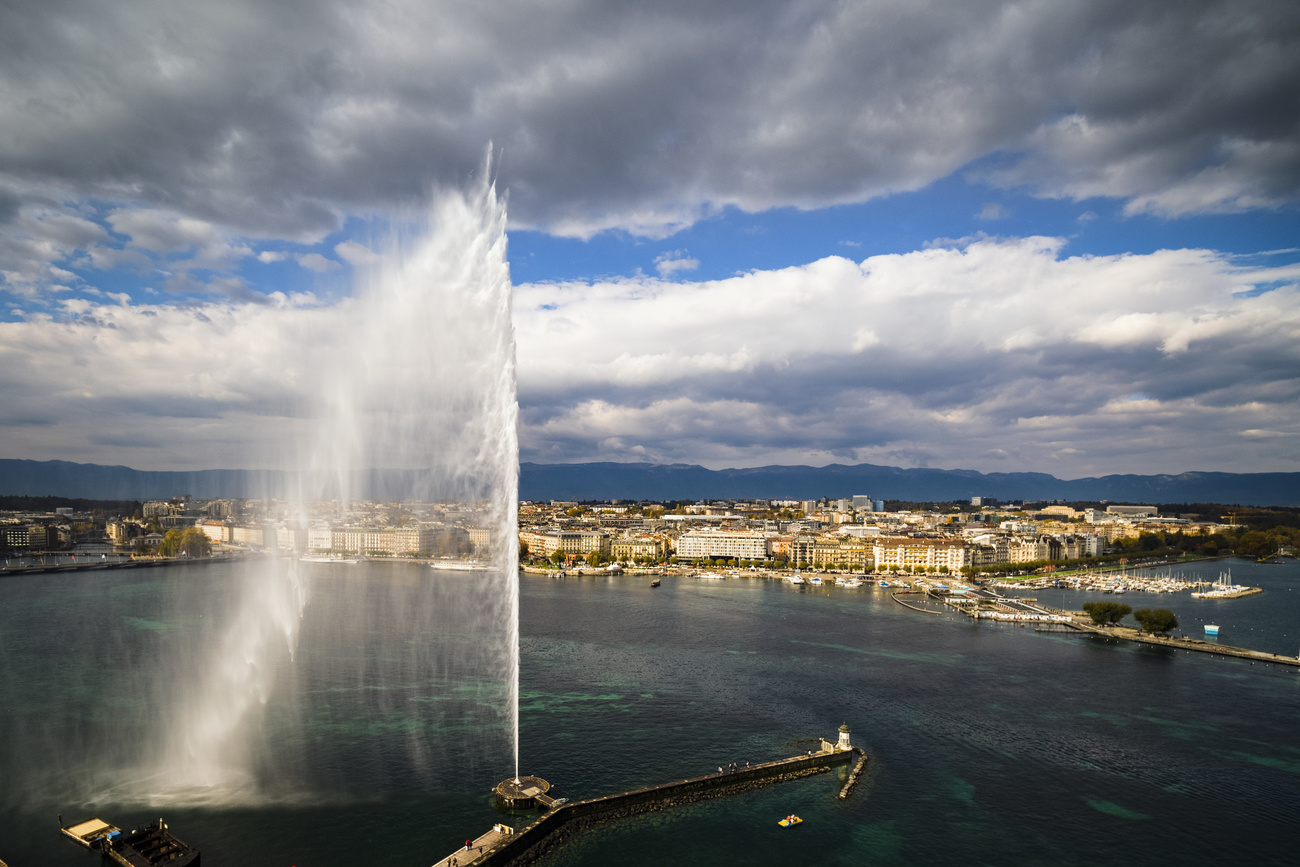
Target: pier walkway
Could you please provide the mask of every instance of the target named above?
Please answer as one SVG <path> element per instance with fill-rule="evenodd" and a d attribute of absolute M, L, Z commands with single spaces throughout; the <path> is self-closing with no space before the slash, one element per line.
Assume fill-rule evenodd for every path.
<path fill-rule="evenodd" d="M 899 591 L 891 594 L 891 598 L 899 604 L 912 610 L 917 611 L 922 613 L 939 615 L 945 612 L 918 607 L 905 602 L 899 598 L 900 593 L 909 593 L 913 595 L 918 595 L 921 591 Z"/>
<path fill-rule="evenodd" d="M 461 867 L 474 863 L 482 863 L 474 860 L 483 854 L 489 851 L 514 834 L 514 828 L 501 824 L 496 824 L 489 831 L 470 841 L 469 845 L 460 849 L 434 864 L 433 867 Z"/>
<path fill-rule="evenodd" d="M 236 554 L 221 554 L 204 557 L 142 557 L 130 559 L 96 560 L 89 558 L 78 561 L 59 561 L 46 563 L 0 566 L 0 577 L 75 572 L 105 571 L 176 566 L 194 566 L 238 562 L 256 558 L 262 555 L 240 553 Z"/>
<path fill-rule="evenodd" d="M 433 867 L 514 867 L 533 863 L 572 835 L 598 823 L 713 798 L 731 795 L 828 771 L 835 766 L 856 762 L 850 781 L 841 791 L 840 797 L 847 797 L 868 763 L 868 756 L 859 748 L 841 749 L 823 738 L 820 749 L 805 755 L 760 764 L 727 772 L 669 782 L 611 795 L 561 803 L 516 833 L 501 833 L 497 829 L 509 829 L 501 825 L 474 841 L 469 849 L 463 848 L 436 863 Z M 490 838 L 496 841 L 490 844 L 484 842 Z"/>
<path fill-rule="evenodd" d="M 1068 625 L 1077 631 L 1114 639 L 1184 650 L 1245 659 L 1256 662 L 1300 667 L 1300 658 L 1224 645 L 1193 638 L 1175 638 L 1154 635 L 1126 627 L 1100 627 L 1073 616 Z"/>

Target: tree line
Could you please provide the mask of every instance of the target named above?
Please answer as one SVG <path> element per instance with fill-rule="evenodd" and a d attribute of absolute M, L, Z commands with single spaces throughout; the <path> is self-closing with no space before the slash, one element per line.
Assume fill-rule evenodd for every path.
<path fill-rule="evenodd" d="M 1124 618 L 1131 614 L 1142 630 L 1152 634 L 1164 634 L 1178 627 L 1179 623 L 1176 616 L 1169 609 L 1139 609 L 1135 611 L 1131 606 L 1113 602 L 1087 602 L 1081 607 L 1097 626 L 1118 626 Z"/>

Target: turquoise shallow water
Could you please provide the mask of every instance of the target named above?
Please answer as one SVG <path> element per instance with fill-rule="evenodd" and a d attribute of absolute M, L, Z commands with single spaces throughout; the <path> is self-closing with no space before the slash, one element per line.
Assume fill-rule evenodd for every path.
<path fill-rule="evenodd" d="M 767 581 L 670 579 L 653 591 L 640 578 L 523 579 L 522 771 L 543 776 L 570 798 L 599 794 L 803 751 L 799 739 L 831 734 L 846 721 L 874 761 L 854 798 L 840 803 L 834 774 L 601 827 L 557 849 L 547 864 L 1042 864 L 1294 863 L 1292 824 L 1300 795 L 1300 749 L 1294 739 L 1300 673 L 1274 667 L 910 612 L 878 590 L 794 587 Z M 465 576 L 362 566 L 356 572 L 315 576 L 296 660 L 284 659 L 261 721 L 260 790 L 274 798 L 249 806 L 157 807 L 96 796 L 87 768 L 124 767 L 146 750 L 168 687 L 145 674 L 193 656 L 233 612 L 240 579 L 233 573 L 50 576 L 0 580 L 0 780 L 0 858 L 14 866 L 87 864 L 91 856 L 59 838 L 54 818 L 95 814 L 128 825 L 162 813 L 181 836 L 201 847 L 205 864 L 299 865 L 428 864 L 499 819 L 486 792 L 511 771 L 498 686 L 490 682 Z M 1268 566 L 1265 595 L 1220 604 L 1215 618 L 1258 633 L 1257 647 L 1285 652 L 1299 615 L 1300 567 Z M 1184 614 L 1187 596 L 1150 596 L 1140 601 Z M 774 824 L 791 811 L 806 821 L 792 830 Z M 1269 602 L 1251 617 L 1227 606 Z"/>

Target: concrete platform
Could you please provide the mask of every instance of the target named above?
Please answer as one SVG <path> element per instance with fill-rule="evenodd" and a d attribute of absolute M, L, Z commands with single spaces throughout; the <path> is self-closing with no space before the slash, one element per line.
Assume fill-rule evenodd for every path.
<path fill-rule="evenodd" d="M 555 799 L 549 796 L 550 783 L 544 779 L 534 776 L 522 776 L 501 781 L 494 789 L 495 794 L 500 801 L 513 808 L 529 807 L 538 804 L 550 808 L 556 803 Z"/>
<path fill-rule="evenodd" d="M 463 847 L 436 863 L 431 867 L 463 867 L 470 864 L 497 845 L 514 834 L 514 830 L 508 826 L 497 824 L 490 830 L 472 841 L 470 847 Z"/>

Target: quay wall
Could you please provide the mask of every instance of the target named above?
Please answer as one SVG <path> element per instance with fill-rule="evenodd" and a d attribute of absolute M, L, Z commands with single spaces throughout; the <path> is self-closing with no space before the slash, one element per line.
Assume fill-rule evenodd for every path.
<path fill-rule="evenodd" d="M 909 591 L 899 591 L 901 592 L 891 594 L 891 598 L 896 602 L 912 610 L 928 614 L 941 614 L 944 612 L 931 610 L 912 605 L 899 598 L 900 593 Z M 910 591 L 912 593 L 916 595 L 917 591 Z"/>
<path fill-rule="evenodd" d="M 1199 652 L 1222 656 L 1228 656 L 1279 665 L 1300 666 L 1300 658 L 1230 646 L 1187 637 L 1175 638 L 1153 635 L 1123 627 L 1104 628 L 1085 623 L 1077 618 L 1068 623 L 1076 630 L 1104 637 L 1195 652 Z"/>
<path fill-rule="evenodd" d="M 650 786 L 616 794 L 566 803 L 551 810 L 496 847 L 466 864 L 499 866 L 532 864 L 573 834 L 598 823 L 712 798 L 731 795 L 828 771 L 833 767 L 857 759 L 860 768 L 866 760 L 865 752 L 858 748 L 838 752 L 823 750 L 808 756 L 799 756 L 753 766 L 735 771 Z"/>
<path fill-rule="evenodd" d="M 72 562 L 0 567 L 0 576 L 14 576 L 76 572 L 105 571 L 173 566 L 193 566 L 237 562 L 253 559 L 254 555 L 226 555 L 190 558 L 179 557 L 171 558 L 142 558 L 130 560 Z"/>

